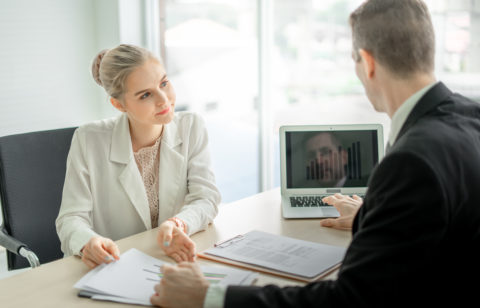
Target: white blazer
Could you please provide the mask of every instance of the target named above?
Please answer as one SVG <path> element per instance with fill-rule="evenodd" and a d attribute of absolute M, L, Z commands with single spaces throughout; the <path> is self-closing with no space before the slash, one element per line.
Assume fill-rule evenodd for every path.
<path fill-rule="evenodd" d="M 74 133 L 67 161 L 66 175 L 61 206 L 56 222 L 57 232 L 61 242 L 61 248 L 66 256 L 78 254 L 91 237 L 99 235 L 113 240 L 117 240 L 152 228 L 148 201 L 145 187 L 133 155 L 127 115 L 123 114 L 116 118 L 99 121 L 79 127 Z M 171 217 L 175 216 L 185 221 L 188 226 L 188 234 L 192 234 L 206 228 L 213 220 L 217 213 L 220 197 L 210 165 L 210 156 L 207 148 L 208 142 L 207 132 L 203 121 L 199 116 L 188 112 L 181 112 L 176 114 L 172 122 L 165 126 L 160 148 L 159 177 L 159 224 Z"/>

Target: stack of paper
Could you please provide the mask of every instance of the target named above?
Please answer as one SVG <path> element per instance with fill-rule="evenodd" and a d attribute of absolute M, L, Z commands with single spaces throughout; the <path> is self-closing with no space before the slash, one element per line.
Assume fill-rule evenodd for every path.
<path fill-rule="evenodd" d="M 120 260 L 108 264 L 104 264 L 97 267 L 89 272 L 76 283 L 74 287 L 81 290 L 79 295 L 84 295 L 93 299 L 145 305 L 150 306 L 150 298 L 154 293 L 154 285 L 158 284 L 162 276 L 160 268 L 165 262 L 145 254 L 136 249 L 131 249 L 121 255 Z M 202 266 L 201 268 L 207 280 L 211 283 L 227 285 L 231 284 L 242 285 L 249 285 L 255 280 L 258 274 L 253 272 L 224 267 Z"/>

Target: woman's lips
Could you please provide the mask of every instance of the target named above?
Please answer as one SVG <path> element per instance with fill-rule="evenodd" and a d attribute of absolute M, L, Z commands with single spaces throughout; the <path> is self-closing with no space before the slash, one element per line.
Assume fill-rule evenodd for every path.
<path fill-rule="evenodd" d="M 170 107 L 167 107 L 167 108 L 156 114 L 159 115 L 164 115 L 170 111 Z"/>

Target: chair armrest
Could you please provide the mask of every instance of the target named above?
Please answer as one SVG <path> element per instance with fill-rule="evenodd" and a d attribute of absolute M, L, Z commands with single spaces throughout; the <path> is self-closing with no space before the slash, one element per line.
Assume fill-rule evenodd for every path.
<path fill-rule="evenodd" d="M 2 246 L 9 251 L 13 253 L 21 256 L 27 259 L 31 267 L 36 267 L 40 265 L 39 259 L 34 252 L 29 249 L 27 245 L 7 234 L 4 229 L 0 229 L 0 246 Z"/>
<path fill-rule="evenodd" d="M 4 229 L 2 227 L 0 234 L 0 245 L 7 249 L 9 251 L 15 254 L 19 255 L 19 249 L 23 247 L 27 247 L 27 245 L 23 243 L 6 233 Z"/>

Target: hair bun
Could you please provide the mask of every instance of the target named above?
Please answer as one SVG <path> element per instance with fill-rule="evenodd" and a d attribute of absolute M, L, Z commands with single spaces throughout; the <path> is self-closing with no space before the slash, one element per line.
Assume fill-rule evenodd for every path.
<path fill-rule="evenodd" d="M 92 75 L 96 83 L 100 85 L 101 86 L 103 86 L 102 82 L 100 78 L 100 65 L 102 60 L 104 56 L 108 51 L 108 49 L 104 49 L 97 54 L 92 63 L 92 69 L 91 67 L 92 73 Z"/>

